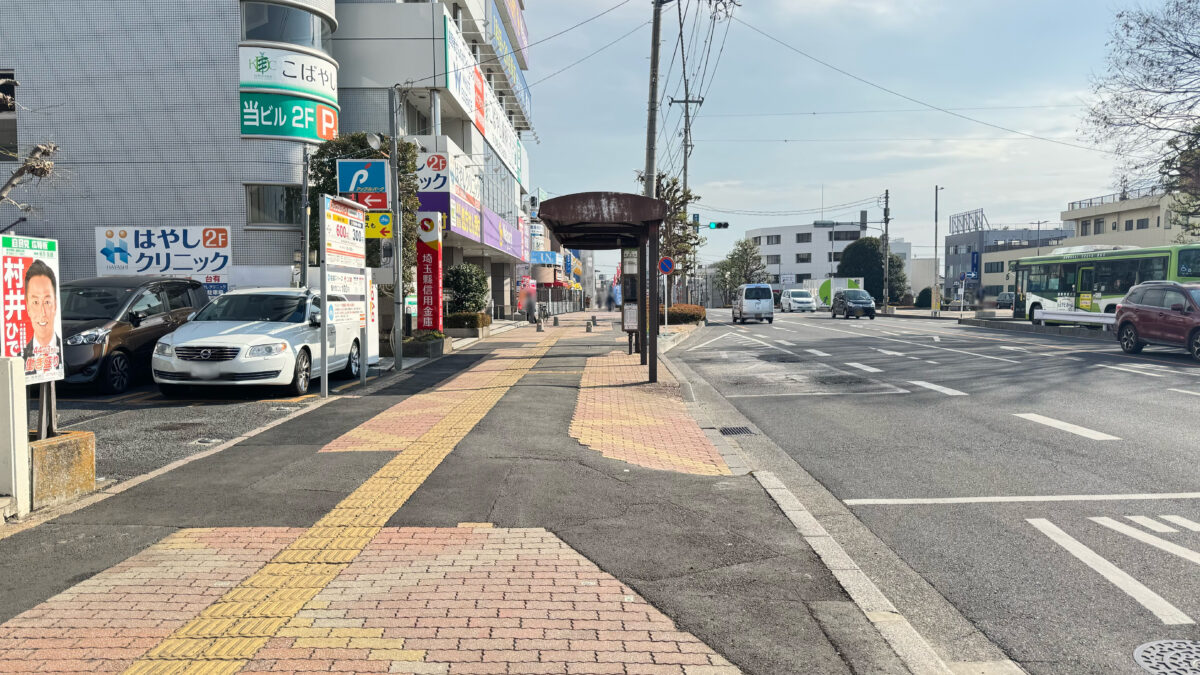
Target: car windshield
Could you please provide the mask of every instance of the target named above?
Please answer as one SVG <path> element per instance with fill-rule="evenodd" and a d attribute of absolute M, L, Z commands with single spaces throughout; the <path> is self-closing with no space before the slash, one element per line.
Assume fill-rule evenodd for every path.
<path fill-rule="evenodd" d="M 1200 305 L 1200 289 L 1191 289 L 1189 292 L 1194 302 Z"/>
<path fill-rule="evenodd" d="M 810 292 L 806 291 L 796 291 L 792 293 L 792 298 L 810 298 L 811 296 Z"/>
<path fill-rule="evenodd" d="M 300 296 L 255 294 L 223 295 L 209 303 L 194 317 L 193 321 L 257 321 L 299 323 L 305 321 L 306 298 Z"/>
<path fill-rule="evenodd" d="M 748 300 L 764 300 L 772 298 L 771 291 L 765 287 L 751 287 L 746 289 L 745 294 L 745 298 Z"/>
<path fill-rule="evenodd" d="M 867 301 L 871 299 L 869 294 L 862 290 L 846 290 L 845 296 L 848 300 L 859 301 Z"/>
<path fill-rule="evenodd" d="M 116 318 L 137 287 L 99 287 L 68 285 L 63 285 L 61 296 L 63 320 L 76 321 Z"/>

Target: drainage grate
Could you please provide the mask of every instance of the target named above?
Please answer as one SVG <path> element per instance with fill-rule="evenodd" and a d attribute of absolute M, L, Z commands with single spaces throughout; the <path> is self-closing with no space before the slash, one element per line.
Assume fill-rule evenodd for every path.
<path fill-rule="evenodd" d="M 755 433 L 748 427 L 742 426 L 736 427 L 723 427 L 719 428 L 720 433 L 725 436 L 752 435 Z"/>
<path fill-rule="evenodd" d="M 1135 661 L 1147 672 L 1165 675 L 1200 675 L 1200 641 L 1188 640 L 1164 640 L 1143 644 L 1134 651 Z"/>

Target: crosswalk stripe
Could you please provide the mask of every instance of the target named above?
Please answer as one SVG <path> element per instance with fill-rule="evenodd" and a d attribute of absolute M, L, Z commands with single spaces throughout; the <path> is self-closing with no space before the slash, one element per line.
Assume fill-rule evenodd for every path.
<path fill-rule="evenodd" d="M 1158 522 L 1152 518 L 1145 516 L 1125 516 L 1127 520 L 1143 526 L 1153 531 L 1163 533 L 1177 533 L 1178 530 Z"/>
<path fill-rule="evenodd" d="M 1028 413 L 1015 414 L 1014 416 L 1094 440 L 1104 441 L 1113 440 L 1121 440 L 1120 438 L 1051 418 L 1036 414 Z"/>
<path fill-rule="evenodd" d="M 848 362 L 844 364 L 846 365 L 870 373 L 876 373 L 883 372 L 882 370 L 869 366 L 860 363 L 852 362 Z"/>
<path fill-rule="evenodd" d="M 1175 515 L 1160 515 L 1159 518 L 1167 521 L 1191 531 L 1200 532 L 1200 523 L 1198 523 L 1183 517 Z"/>
<path fill-rule="evenodd" d="M 1192 550 L 1134 528 L 1107 517 L 1094 517 L 1089 519 L 1104 526 L 1154 547 L 1200 565 L 1200 552 Z"/>
<path fill-rule="evenodd" d="M 923 381 L 910 381 L 911 384 L 935 391 L 950 396 L 967 396 L 968 394 L 964 392 Z"/>
<path fill-rule="evenodd" d="M 814 349 L 807 349 L 806 351 L 811 354 L 821 357 L 829 357 L 830 354 Z"/>

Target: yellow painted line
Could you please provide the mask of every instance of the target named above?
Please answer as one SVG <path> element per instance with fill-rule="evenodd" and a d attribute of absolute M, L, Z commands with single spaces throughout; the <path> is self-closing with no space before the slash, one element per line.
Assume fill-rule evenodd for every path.
<path fill-rule="evenodd" d="M 338 387 L 334 388 L 334 391 L 339 392 L 355 386 L 357 386 L 361 383 L 357 380 L 347 383 Z M 367 377 L 367 382 L 371 381 L 378 378 L 378 375 L 374 376 Z"/>
<path fill-rule="evenodd" d="M 451 409 L 428 430 L 264 566 L 132 664 L 124 673 L 135 674 L 200 672 L 233 673 L 241 669 L 272 636 L 281 635 L 320 639 L 333 637 L 334 628 L 288 627 L 289 622 L 358 556 L 395 513 L 463 439 L 522 377 L 528 374 L 558 339 L 548 338 L 529 351 L 529 356 L 512 360 L 504 370 L 495 371 L 487 383 Z M 419 650 L 397 650 L 396 660 L 421 660 L 425 653 Z"/>

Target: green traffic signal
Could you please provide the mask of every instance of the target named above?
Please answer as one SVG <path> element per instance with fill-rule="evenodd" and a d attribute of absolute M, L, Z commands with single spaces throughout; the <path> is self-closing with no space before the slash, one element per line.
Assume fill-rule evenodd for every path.
<path fill-rule="evenodd" d="M 709 222 L 709 229 L 729 229 L 729 223 L 727 222 Z"/>

